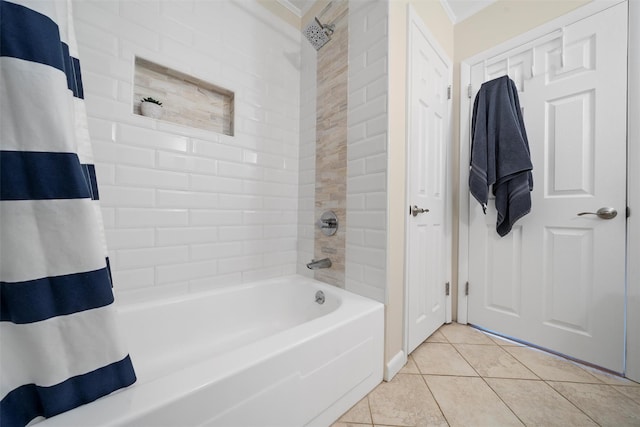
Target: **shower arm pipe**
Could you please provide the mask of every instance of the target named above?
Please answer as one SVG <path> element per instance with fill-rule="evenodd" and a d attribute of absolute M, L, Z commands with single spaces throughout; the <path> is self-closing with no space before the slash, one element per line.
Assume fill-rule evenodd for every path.
<path fill-rule="evenodd" d="M 329 35 L 329 36 L 333 34 L 334 32 L 335 25 L 331 24 L 322 24 L 318 18 L 319 17 L 314 17 L 315 20 L 319 27 L 322 28 L 323 31 Z"/>

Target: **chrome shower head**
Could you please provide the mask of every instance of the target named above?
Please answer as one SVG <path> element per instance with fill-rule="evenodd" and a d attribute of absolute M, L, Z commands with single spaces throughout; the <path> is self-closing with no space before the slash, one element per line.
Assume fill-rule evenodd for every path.
<path fill-rule="evenodd" d="M 310 22 L 308 26 L 304 29 L 303 33 L 315 49 L 318 50 L 323 46 L 329 41 L 331 40 L 331 36 L 334 31 L 334 25 L 323 25 L 316 16 L 313 21 Z"/>

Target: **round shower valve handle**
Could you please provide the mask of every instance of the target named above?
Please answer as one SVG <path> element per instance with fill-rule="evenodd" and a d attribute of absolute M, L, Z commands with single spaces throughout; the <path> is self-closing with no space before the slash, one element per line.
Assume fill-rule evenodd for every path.
<path fill-rule="evenodd" d="M 423 213 L 429 212 L 429 209 L 420 208 L 416 205 L 413 205 L 413 207 L 410 206 L 410 214 L 416 217 L 418 214 Z"/>

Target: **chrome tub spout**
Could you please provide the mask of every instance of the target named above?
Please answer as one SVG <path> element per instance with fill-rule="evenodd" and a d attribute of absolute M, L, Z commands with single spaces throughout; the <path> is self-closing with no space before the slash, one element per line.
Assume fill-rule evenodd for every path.
<path fill-rule="evenodd" d="M 318 260 L 313 259 L 310 263 L 306 264 L 307 268 L 313 270 L 325 268 L 329 268 L 333 265 L 332 264 L 329 258 L 326 258 Z"/>

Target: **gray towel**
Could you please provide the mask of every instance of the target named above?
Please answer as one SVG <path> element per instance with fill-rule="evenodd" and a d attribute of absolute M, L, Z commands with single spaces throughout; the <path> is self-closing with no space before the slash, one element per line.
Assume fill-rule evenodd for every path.
<path fill-rule="evenodd" d="M 483 206 L 486 214 L 489 187 L 493 185 L 497 215 L 496 230 L 500 236 L 504 236 L 510 232 L 514 223 L 532 210 L 530 192 L 533 188 L 532 167 L 528 142 L 515 84 L 507 75 L 484 83 L 481 87 L 473 105 L 471 163 L 469 181 L 470 192 Z"/>

